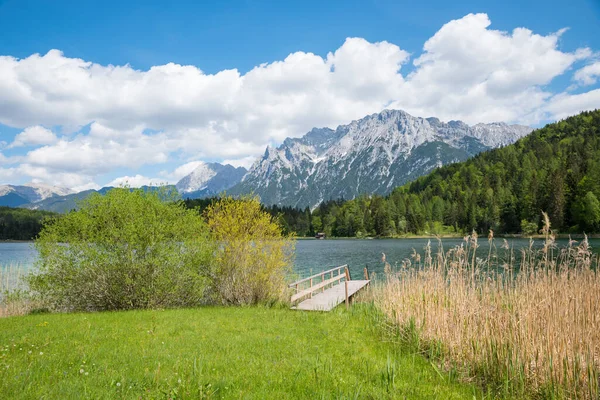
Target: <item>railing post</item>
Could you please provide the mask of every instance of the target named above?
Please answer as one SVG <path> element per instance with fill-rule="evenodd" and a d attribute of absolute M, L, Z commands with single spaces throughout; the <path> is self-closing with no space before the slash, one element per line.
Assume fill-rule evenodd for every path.
<path fill-rule="evenodd" d="M 349 273 L 347 265 L 345 268 L 345 299 L 346 307 L 348 310 L 349 306 L 348 285 L 349 277 Z"/>
<path fill-rule="evenodd" d="M 313 283 L 313 279 L 311 276 L 310 281 L 310 288 L 312 289 Z M 309 295 L 309 298 L 313 299 L 312 298 L 312 291 L 311 291 Z"/>
<path fill-rule="evenodd" d="M 367 266 L 365 266 L 364 271 L 365 280 L 369 280 L 368 270 Z"/>
<path fill-rule="evenodd" d="M 331 271 L 330 276 L 331 280 L 334 276 L 334 271 Z M 330 288 L 333 287 L 333 283 L 331 283 L 330 286 Z"/>

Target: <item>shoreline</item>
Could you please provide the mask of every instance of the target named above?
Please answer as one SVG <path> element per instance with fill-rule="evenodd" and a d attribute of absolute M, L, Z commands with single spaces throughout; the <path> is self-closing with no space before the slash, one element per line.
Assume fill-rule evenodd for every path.
<path fill-rule="evenodd" d="M 335 240 L 381 240 L 404 239 L 461 239 L 466 236 L 462 234 L 446 234 L 442 235 L 421 235 L 399 236 L 369 237 L 327 237 L 323 239 L 319 239 L 312 237 L 294 237 L 295 240 L 329 240 L 327 241 Z M 499 234 L 494 236 L 494 239 L 532 239 L 537 240 L 546 238 L 545 236 L 540 234 L 533 235 L 515 234 Z M 585 234 L 576 234 L 560 233 L 555 235 L 555 239 L 570 239 L 579 240 L 584 238 Z M 586 236 L 589 239 L 600 239 L 600 234 L 590 234 Z M 486 236 L 480 235 L 479 240 L 487 240 Z"/>

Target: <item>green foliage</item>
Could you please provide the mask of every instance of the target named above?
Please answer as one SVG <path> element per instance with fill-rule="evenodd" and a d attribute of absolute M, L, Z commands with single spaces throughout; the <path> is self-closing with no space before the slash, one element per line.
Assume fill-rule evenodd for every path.
<path fill-rule="evenodd" d="M 200 216 L 177 202 L 168 203 L 164 201 L 169 194 L 161 191 L 146 192 L 127 188 L 110 189 L 104 196 L 97 194 L 91 196 L 82 202 L 80 209 L 46 222 L 35 244 L 40 255 L 38 264 L 39 272 L 30 277 L 30 285 L 53 309 L 70 310 L 112 310 L 184 306 L 198 305 L 205 300 L 210 283 L 208 277 L 212 272 L 214 247 L 211 243 L 207 226 Z"/>
<path fill-rule="evenodd" d="M 42 228 L 43 221 L 48 218 L 55 216 L 57 214 L 46 211 L 32 210 L 21 208 L 0 207 L 0 240 L 32 240 L 37 236 Z"/>
<path fill-rule="evenodd" d="M 205 213 L 212 236 L 219 244 L 216 256 L 218 268 L 212 276 L 213 282 L 219 301 L 225 304 L 253 304 L 274 301 L 286 301 L 286 280 L 291 271 L 294 246 L 292 241 L 288 236 L 283 234 L 281 227 L 274 220 L 271 215 L 263 210 L 257 198 L 247 197 L 237 200 L 230 197 L 225 197 L 208 206 Z"/>
<path fill-rule="evenodd" d="M 597 232 L 600 228 L 600 202 L 594 192 L 589 191 L 583 196 L 578 198 L 575 205 L 574 213 L 579 229 L 588 232 Z"/>
<path fill-rule="evenodd" d="M 525 235 L 529 235 L 529 236 L 537 234 L 538 229 L 538 224 L 535 222 L 531 222 L 525 219 L 524 218 L 521 222 L 521 233 Z"/>
<path fill-rule="evenodd" d="M 379 325 L 361 305 L 355 305 L 349 313 L 342 309 L 327 313 L 303 313 L 285 309 L 254 307 L 208 307 L 160 311 L 146 310 L 112 313 L 63 314 L 37 315 L 0 319 L 0 397 L 13 400 L 22 399 L 329 399 L 482 399 L 482 392 L 473 385 L 459 383 L 445 372 L 439 374 L 425 358 L 389 341 L 382 341 Z"/>

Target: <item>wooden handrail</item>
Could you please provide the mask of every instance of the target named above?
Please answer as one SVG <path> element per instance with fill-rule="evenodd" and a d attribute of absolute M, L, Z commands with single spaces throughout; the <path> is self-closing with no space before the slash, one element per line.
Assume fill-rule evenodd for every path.
<path fill-rule="evenodd" d="M 345 278 L 345 274 L 339 274 L 332 278 L 323 281 L 315 285 L 301 291 L 291 297 L 291 303 L 299 299 L 311 294 L 316 291 L 326 286 L 344 278 Z"/>
<path fill-rule="evenodd" d="M 344 265 L 327 270 L 313 275 L 303 279 L 299 280 L 288 285 L 289 288 L 295 287 L 295 286 L 308 281 L 311 279 L 318 277 L 325 274 L 335 272 L 333 271 L 339 270 L 343 268 L 347 268 L 349 266 L 346 264 Z"/>

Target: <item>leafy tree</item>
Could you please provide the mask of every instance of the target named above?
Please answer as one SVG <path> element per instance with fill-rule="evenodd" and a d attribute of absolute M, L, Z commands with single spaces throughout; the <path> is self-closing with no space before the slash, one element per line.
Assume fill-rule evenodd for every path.
<path fill-rule="evenodd" d="M 245 197 L 237 200 L 230 197 L 224 197 L 208 207 L 205 212 L 212 235 L 219 244 L 216 254 L 217 268 L 211 276 L 216 291 L 217 301 L 227 304 L 253 304 L 284 299 L 286 292 L 285 280 L 291 271 L 294 244 L 290 237 L 282 232 L 281 228 L 270 214 L 262 209 L 257 197 Z"/>
<path fill-rule="evenodd" d="M 538 232 L 537 231 L 538 224 L 534 222 L 529 221 L 525 219 L 521 221 L 521 232 L 525 235 L 534 235 Z"/>
<path fill-rule="evenodd" d="M 103 195 L 95 194 L 82 202 L 80 209 L 46 222 L 35 244 L 39 252 L 38 273 L 30 277 L 30 287 L 45 299 L 52 308 L 66 310 L 115 310 L 199 305 L 205 301 L 210 282 L 207 278 L 212 268 L 214 247 L 210 241 L 208 228 L 198 214 L 185 208 L 181 202 L 164 202 L 169 194 L 162 191 L 147 192 L 125 188 L 115 188 Z"/>
<path fill-rule="evenodd" d="M 590 191 L 581 199 L 576 203 L 576 210 L 578 217 L 579 227 L 586 232 L 592 232 L 597 231 L 600 227 L 600 202 L 593 192 Z"/>

